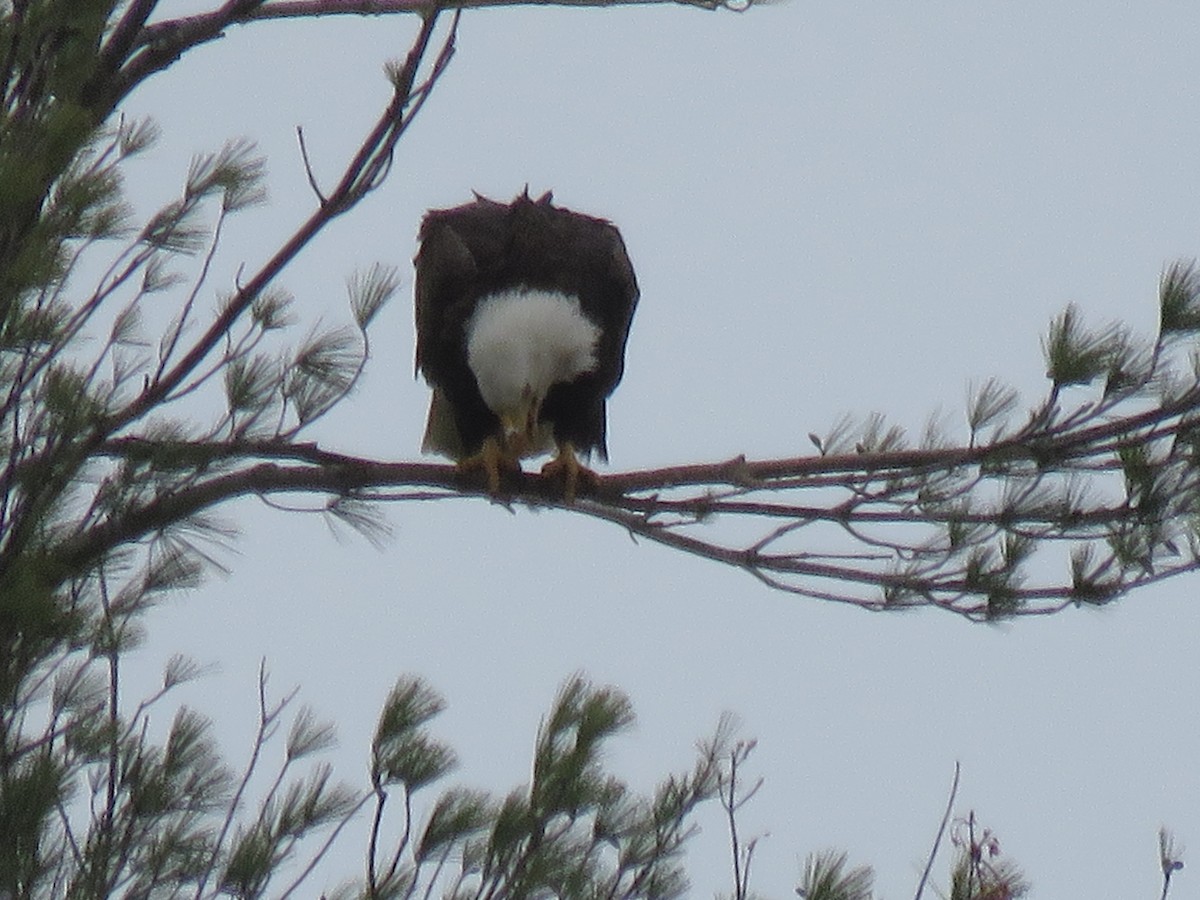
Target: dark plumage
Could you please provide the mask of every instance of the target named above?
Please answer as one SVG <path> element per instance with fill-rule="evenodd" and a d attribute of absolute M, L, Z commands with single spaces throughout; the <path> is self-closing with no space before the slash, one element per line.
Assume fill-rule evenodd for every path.
<path fill-rule="evenodd" d="M 533 201 L 526 192 L 507 205 L 482 197 L 457 208 L 430 211 L 422 222 L 415 265 L 416 365 L 434 390 L 423 449 L 440 452 L 460 461 L 480 453 L 491 436 L 509 461 L 547 449 L 551 435 L 561 451 L 571 448 L 607 459 L 605 402 L 622 377 L 626 340 L 639 293 L 621 235 L 611 223 L 552 205 L 550 194 Z"/>

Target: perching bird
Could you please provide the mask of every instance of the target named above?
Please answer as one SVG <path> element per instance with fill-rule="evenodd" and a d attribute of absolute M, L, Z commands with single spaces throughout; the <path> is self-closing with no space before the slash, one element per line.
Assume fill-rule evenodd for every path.
<path fill-rule="evenodd" d="M 493 495 L 499 491 L 501 469 L 520 471 L 520 459 L 557 448 L 557 457 L 543 468 L 542 475 L 563 477 L 566 497 L 571 500 L 581 477 L 594 480 L 596 476 L 580 464 L 575 452 L 607 458 L 605 402 L 623 376 L 625 344 L 638 297 L 636 280 L 620 234 L 610 222 L 554 206 L 549 193 L 534 201 L 526 192 L 507 205 L 476 195 L 476 201 L 456 208 L 430 211 L 422 222 L 415 265 L 416 365 L 433 390 L 422 450 L 448 455 L 462 467 L 483 469 Z"/>

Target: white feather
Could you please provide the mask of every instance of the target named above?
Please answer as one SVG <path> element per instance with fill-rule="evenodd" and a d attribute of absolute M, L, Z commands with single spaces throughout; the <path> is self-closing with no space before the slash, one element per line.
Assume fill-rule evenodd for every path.
<path fill-rule="evenodd" d="M 596 347 L 601 329 L 583 314 L 578 298 L 559 292 L 528 289 L 515 289 L 484 297 L 466 325 L 467 358 L 484 400 L 499 417 L 528 408 L 530 399 L 539 404 L 553 384 L 570 380 L 596 367 Z"/>

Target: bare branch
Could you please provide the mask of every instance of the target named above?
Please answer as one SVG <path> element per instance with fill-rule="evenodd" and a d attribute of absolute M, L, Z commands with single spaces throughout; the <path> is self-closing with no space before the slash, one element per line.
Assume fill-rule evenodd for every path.
<path fill-rule="evenodd" d="M 498 501 L 532 507 L 553 507 L 610 522 L 664 546 L 745 570 L 774 588 L 878 611 L 932 605 L 977 620 L 1054 612 L 1068 605 L 1107 603 L 1134 588 L 1200 567 L 1200 548 L 1189 538 L 1187 509 L 1200 505 L 1200 484 L 1184 470 L 1177 471 L 1165 501 L 1179 506 L 1154 510 L 1139 496 L 1085 502 L 1072 477 L 1119 478 L 1119 462 L 1097 464 L 1148 442 L 1176 441 L 1192 428 L 1188 404 L 1198 403 L 1195 391 L 1155 410 L 1101 423 L 1072 418 L 1075 427 L 1005 439 L 986 445 L 763 460 L 744 459 L 607 475 L 592 491 L 567 504 L 556 484 L 531 474 L 506 476 Z M 197 466 L 213 473 L 80 533 L 61 547 L 66 574 L 81 571 L 114 547 L 143 538 L 222 501 L 238 495 L 293 493 L 392 501 L 488 496 L 482 480 L 447 466 L 362 459 L 282 441 L 210 442 L 157 442 L 124 437 L 104 443 L 98 454 L 152 467 L 161 459 Z M 1025 581 L 1019 567 L 1036 546 L 1108 548 L 1093 558 L 1078 557 L 1060 580 Z M 1132 522 L 1153 534 L 1140 562 L 1119 546 L 1133 540 Z"/>
<path fill-rule="evenodd" d="M 323 206 L 327 203 L 327 199 L 320 189 L 315 176 L 308 153 L 302 126 L 298 125 L 296 128 L 299 147 L 307 179 L 318 201 L 319 205 Z"/>
<path fill-rule="evenodd" d="M 959 785 L 961 770 L 961 764 L 956 760 L 952 783 L 943 817 L 940 824 L 929 856 L 918 885 L 914 900 L 920 900 L 929 877 L 939 848 L 950 820 Z"/>
<path fill-rule="evenodd" d="M 380 160 L 390 157 L 392 150 L 411 119 L 405 117 L 416 72 L 431 39 L 437 16 L 433 15 L 426 20 L 409 54 L 404 70 L 404 80 L 398 79 L 392 100 L 344 172 L 341 180 L 326 200 L 258 272 L 242 287 L 179 362 L 152 383 L 135 402 L 126 407 L 109 425 L 110 433 L 141 416 L 163 398 L 191 372 L 225 336 L 232 325 L 250 306 L 253 301 L 290 261 L 332 220 L 352 207 L 373 187 Z M 453 47 L 453 28 L 447 37 L 440 55 L 447 58 Z"/>
<path fill-rule="evenodd" d="M 995 385 L 968 413 L 968 442 L 956 445 L 930 432 L 923 447 L 905 448 L 900 430 L 873 416 L 857 439 L 847 424 L 815 443 L 820 455 L 757 460 L 744 458 L 606 475 L 571 502 L 552 479 L 507 472 L 493 501 L 513 506 L 552 507 L 616 524 L 634 537 L 746 571 L 773 589 L 876 611 L 934 606 L 977 621 L 1053 613 L 1072 605 L 1102 605 L 1141 587 L 1200 567 L 1200 374 L 1171 378 L 1159 350 L 1155 369 L 1118 391 L 1110 378 L 1103 395 L 1065 410 L 1057 382 L 1023 427 L 1009 431 L 995 421 L 1014 403 Z M 62 578 L 81 574 L 122 544 L 143 540 L 235 495 L 318 495 L 329 512 L 346 503 L 423 501 L 488 495 L 482 480 L 451 467 L 361 459 L 290 441 L 282 430 L 271 441 L 154 441 L 131 437 L 102 441 L 94 454 L 125 465 L 189 469 L 192 474 L 105 521 L 90 522 L 61 544 Z M 1095 371 L 1118 339 L 1090 334 L 1074 319 L 1053 344 L 1064 378 Z M 997 429 L 990 441 L 978 440 L 981 422 Z M 1055 565 L 1026 565 L 1034 557 Z M 370 190 L 369 174 L 359 187 Z"/>
<path fill-rule="evenodd" d="M 335 16 L 372 16 L 406 14 L 426 16 L 435 11 L 527 5 L 523 0 L 457 0 L 435 3 L 423 0 L 242 0 L 232 0 L 208 12 L 155 22 L 141 28 L 132 44 L 125 40 L 113 46 L 112 61 L 119 59 L 116 51 L 123 47 L 129 53 L 118 69 L 114 67 L 104 104 L 106 114 L 141 81 L 173 64 L 190 49 L 222 37 L 229 27 L 270 20 L 316 18 Z M 711 10 L 725 8 L 739 12 L 749 8 L 754 0 L 532 0 L 532 4 L 577 7 L 599 7 L 671 3 Z"/>

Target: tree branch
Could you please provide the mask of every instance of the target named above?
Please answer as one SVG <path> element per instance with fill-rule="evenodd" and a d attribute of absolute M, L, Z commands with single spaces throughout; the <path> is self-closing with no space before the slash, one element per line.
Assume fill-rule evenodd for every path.
<path fill-rule="evenodd" d="M 410 101 L 415 76 L 430 41 L 437 18 L 435 13 L 425 21 L 397 81 L 392 100 L 345 170 L 339 183 L 329 196 L 280 249 L 235 294 L 205 332 L 178 363 L 147 387 L 138 400 L 126 407 L 108 426 L 110 434 L 155 406 L 194 369 L 222 339 L 232 325 L 288 263 L 330 222 L 358 202 L 377 183 L 372 179 L 374 163 L 390 156 L 396 143 L 412 119 L 403 115 Z M 443 46 L 435 71 L 441 72 L 453 51 L 455 22 Z"/>
<path fill-rule="evenodd" d="M 1115 478 L 1116 465 L 1097 465 L 1097 455 L 1119 454 L 1120 448 L 1173 439 L 1191 428 L 1200 393 L 1194 389 L 1155 410 L 1098 424 L 1072 416 L 1075 427 L 996 440 L 987 445 L 870 452 L 764 460 L 736 459 L 602 476 L 594 490 L 565 503 L 559 483 L 531 474 L 507 474 L 497 501 L 531 507 L 553 507 L 617 524 L 635 536 L 748 572 L 774 588 L 878 611 L 931 605 L 977 620 L 1055 612 L 1069 605 L 1106 603 L 1134 588 L 1200 567 L 1200 546 L 1188 530 L 1188 510 L 1200 508 L 1197 480 L 1179 475 L 1169 506 L 1154 511 L 1132 498 L 1085 503 L 1072 501 L 1069 473 L 1075 465 L 1095 478 Z M 301 493 L 384 501 L 488 497 L 483 479 L 449 466 L 368 460 L 283 441 L 159 442 L 123 437 L 103 444 L 98 453 L 135 465 L 212 467 L 215 473 L 87 529 L 62 545 L 63 576 L 78 574 L 115 547 L 144 538 L 235 496 Z M 1065 545 L 1073 551 L 1068 577 L 1030 582 L 1019 567 L 1035 546 Z M 1140 558 L 1124 559 L 1116 542 L 1139 520 L 1156 536 Z M 1106 548 L 1104 556 L 1086 556 L 1078 548 Z M 1010 485 L 1007 497 L 996 493 L 1000 481 Z M 1053 467 L 1043 468 L 1036 459 L 1053 459 Z"/>
<path fill-rule="evenodd" d="M 37 479 L 30 495 L 37 503 L 26 503 L 29 510 L 12 529 L 0 555 L 0 576 L 23 550 L 37 523 L 36 509 L 48 508 L 67 488 L 89 457 L 115 434 L 164 401 L 226 337 L 232 327 L 290 261 L 332 220 L 350 209 L 380 183 L 396 145 L 434 83 L 444 71 L 452 55 L 458 20 L 456 13 L 426 82 L 416 88 L 416 79 L 434 32 L 438 16 L 435 11 L 425 19 L 402 68 L 393 75 L 393 98 L 348 165 L 333 192 L 257 272 L 230 299 L 203 334 L 172 367 L 149 380 L 137 399 L 97 422 L 81 440 L 67 447 L 52 447 L 42 456 L 19 465 L 23 472 L 37 471 L 41 463 L 49 463 L 55 474 Z M 255 4 L 246 1 L 231 2 L 222 7 L 224 14 L 233 16 Z"/>
<path fill-rule="evenodd" d="M 521 473 L 506 474 L 495 502 L 532 507 L 553 507 L 605 521 L 675 550 L 746 571 L 774 589 L 877 611 L 933 606 L 976 620 L 1054 613 L 1070 605 L 1103 605 L 1135 589 L 1200 567 L 1200 372 L 1183 382 L 1164 368 L 1120 390 L 1107 385 L 1101 397 L 1063 411 L 1061 384 L 1015 430 L 999 424 L 990 440 L 978 441 L 978 430 L 1009 404 L 993 389 L 972 402 L 968 443 L 952 446 L 931 433 L 921 447 L 903 447 L 902 432 L 870 418 L 856 442 L 842 426 L 824 440 L 814 438 L 819 455 L 757 460 L 745 458 L 611 474 L 568 503 L 558 481 Z M 92 453 L 122 467 L 127 479 L 155 486 L 104 519 L 84 518 L 77 532 L 54 549 L 59 581 L 84 574 L 122 545 L 151 538 L 232 497 L 246 495 L 315 494 L 327 497 L 323 509 L 361 526 L 370 525 L 357 504 L 489 496 L 480 477 L 447 466 L 370 460 L 324 450 L 314 443 L 292 443 L 283 433 L 261 440 L 152 440 L 136 436 L 107 438 Z M 360 189 L 369 190 L 373 175 L 361 174 Z M 1056 562 L 1048 567 L 1028 565 L 1034 558 Z"/>
<path fill-rule="evenodd" d="M 222 37 L 229 27 L 270 20 L 317 18 L 336 16 L 376 16 L 402 14 L 424 15 L 436 10 L 458 10 L 525 5 L 581 7 L 604 7 L 622 5 L 644 5 L 670 3 L 712 10 L 723 8 L 741 12 L 748 8 L 754 0 L 455 0 L 433 3 L 428 0 L 244 0 L 227 3 L 212 11 L 152 23 L 141 29 L 131 47 L 132 51 L 120 71 L 106 105 L 110 109 L 147 77 L 170 66 L 190 49 Z"/>

